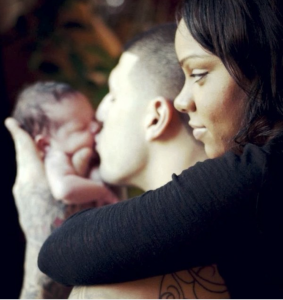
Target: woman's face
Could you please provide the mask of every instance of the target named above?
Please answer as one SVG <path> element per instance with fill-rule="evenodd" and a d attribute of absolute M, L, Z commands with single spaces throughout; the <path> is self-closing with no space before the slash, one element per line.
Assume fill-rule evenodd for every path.
<path fill-rule="evenodd" d="M 177 56 L 186 77 L 185 84 L 182 90 L 176 99 L 174 104 L 177 110 L 187 113 L 190 118 L 189 124 L 193 129 L 193 136 L 204 144 L 205 151 L 209 158 L 214 158 L 221 155 L 233 146 L 233 138 L 239 129 L 243 120 L 244 104 L 246 96 L 242 89 L 235 82 L 219 58 L 206 51 L 199 43 L 194 40 L 186 26 L 183 20 L 179 24 L 176 34 L 175 44 Z"/>

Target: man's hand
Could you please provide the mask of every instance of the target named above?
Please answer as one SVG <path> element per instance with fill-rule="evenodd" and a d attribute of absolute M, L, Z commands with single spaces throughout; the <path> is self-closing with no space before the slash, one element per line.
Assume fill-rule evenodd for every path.
<path fill-rule="evenodd" d="M 27 132 L 20 128 L 16 120 L 8 117 L 5 121 L 6 128 L 8 129 L 13 139 L 15 147 L 16 153 L 17 171 L 17 175 L 15 184 L 22 183 L 23 181 L 27 181 L 35 176 L 39 179 L 44 180 L 45 176 L 44 168 L 40 153 L 37 148 L 33 140 Z"/>
<path fill-rule="evenodd" d="M 13 118 L 8 118 L 5 122 L 6 127 L 10 132 L 14 141 L 16 153 L 17 171 L 16 179 L 13 188 L 13 193 L 19 216 L 21 226 L 25 234 L 27 240 L 35 240 L 39 243 L 42 243 L 50 233 L 49 228 L 42 228 L 47 226 L 43 224 L 43 220 L 47 218 L 46 214 L 50 211 L 50 200 L 51 196 L 45 174 L 43 162 L 40 156 L 40 153 L 29 134 L 19 127 L 18 123 Z"/>
<path fill-rule="evenodd" d="M 21 298 L 64 298 L 68 297 L 70 289 L 58 284 L 39 271 L 37 264 L 37 257 L 42 244 L 55 228 L 59 226 L 70 215 L 82 209 L 93 206 L 93 202 L 85 205 L 66 205 L 60 201 L 55 200 L 52 196 L 49 187 L 41 155 L 29 134 L 19 127 L 18 123 L 13 118 L 8 118 L 5 122 L 6 127 L 10 132 L 15 144 L 17 168 L 17 173 L 15 183 L 13 189 L 13 193 L 19 216 L 21 226 L 27 240 L 25 259 L 25 271 L 24 282 L 21 294 Z M 71 159 L 75 169 L 78 173 L 84 173 L 88 167 L 87 165 L 92 154 L 90 150 L 81 150 Z"/>
<path fill-rule="evenodd" d="M 70 289 L 56 283 L 38 270 L 37 263 L 37 257 L 42 244 L 51 233 L 54 228 L 60 225 L 65 218 L 66 206 L 61 202 L 54 200 L 50 192 L 45 173 L 43 162 L 34 142 L 27 132 L 21 129 L 13 118 L 8 118 L 5 122 L 6 127 L 10 132 L 14 141 L 16 153 L 17 171 L 16 179 L 13 189 L 13 193 L 19 216 L 20 223 L 26 239 L 25 268 L 24 282 L 21 293 L 21 298 L 65 298 L 68 296 Z"/>

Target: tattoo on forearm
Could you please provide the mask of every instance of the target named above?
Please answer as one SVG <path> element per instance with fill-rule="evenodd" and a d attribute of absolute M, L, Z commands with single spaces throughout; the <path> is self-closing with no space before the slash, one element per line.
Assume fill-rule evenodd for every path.
<path fill-rule="evenodd" d="M 212 266 L 200 267 L 194 268 L 189 270 L 176 273 L 169 274 L 162 276 L 159 292 L 159 299 L 183 299 L 190 298 L 194 297 L 195 299 L 204 298 L 229 298 L 229 294 L 225 283 L 222 278 L 219 274 L 216 265 L 210 265 Z"/>
<path fill-rule="evenodd" d="M 51 194 L 48 186 L 29 184 L 18 186 L 14 190 L 14 194 L 17 207 L 19 213 L 20 223 L 26 238 L 25 268 L 24 281 L 20 298 L 25 299 L 34 299 L 38 298 L 47 299 L 67 299 L 71 289 L 55 282 L 44 274 L 40 272 L 37 266 L 37 257 L 40 249 L 43 243 L 52 232 L 63 223 L 63 221 L 73 214 L 83 209 L 95 206 L 97 202 L 93 202 L 81 205 L 67 205 L 54 199 Z"/>
<path fill-rule="evenodd" d="M 25 287 L 21 292 L 20 299 L 67 299 L 71 291 L 72 287 L 67 287 L 59 284 L 53 281 L 46 276 L 46 280 L 50 281 L 49 282 L 48 284 L 44 285 L 39 285 L 41 284 Z"/>

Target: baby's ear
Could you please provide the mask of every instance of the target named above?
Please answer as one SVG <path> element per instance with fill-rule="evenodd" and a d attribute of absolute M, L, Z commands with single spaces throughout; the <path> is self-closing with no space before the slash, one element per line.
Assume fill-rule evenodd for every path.
<path fill-rule="evenodd" d="M 37 134 L 39 135 L 36 135 L 34 139 L 35 141 L 35 143 L 38 149 L 42 154 L 43 156 L 45 155 L 50 144 L 49 138 L 45 135 L 41 134 Z"/>
<path fill-rule="evenodd" d="M 167 99 L 163 97 L 158 97 L 156 98 L 151 100 L 148 105 L 147 109 L 146 120 L 145 118 L 146 132 L 146 140 L 151 141 L 159 138 L 166 130 L 171 121 L 174 108 L 173 105 L 170 100 Z"/>

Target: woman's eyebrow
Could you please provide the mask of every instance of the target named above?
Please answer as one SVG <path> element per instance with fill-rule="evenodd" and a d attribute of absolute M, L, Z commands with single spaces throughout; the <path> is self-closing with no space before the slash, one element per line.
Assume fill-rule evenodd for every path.
<path fill-rule="evenodd" d="M 200 54 L 202 55 L 196 54 L 191 54 L 193 55 L 189 55 L 185 57 L 179 61 L 180 66 L 182 67 L 187 60 L 196 59 L 204 59 L 210 57 L 210 55 L 208 54 Z"/>

